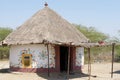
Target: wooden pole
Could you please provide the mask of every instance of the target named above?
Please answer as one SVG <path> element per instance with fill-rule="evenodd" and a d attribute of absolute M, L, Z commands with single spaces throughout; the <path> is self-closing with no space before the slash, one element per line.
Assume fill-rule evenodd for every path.
<path fill-rule="evenodd" d="M 69 75 L 70 65 L 70 48 L 71 44 L 70 42 L 68 53 L 68 63 L 67 74 L 67 79 L 69 79 Z"/>
<path fill-rule="evenodd" d="M 90 52 L 90 48 L 88 48 L 88 69 L 89 79 L 87 80 L 90 80 L 91 76 L 91 57 Z"/>
<path fill-rule="evenodd" d="M 89 48 L 87 49 L 88 57 L 88 75 L 89 73 L 89 62 L 90 64 L 89 59 Z"/>
<path fill-rule="evenodd" d="M 111 78 L 113 78 L 113 67 L 114 59 L 114 55 L 115 43 L 112 43 L 112 61 L 111 74 Z"/>
<path fill-rule="evenodd" d="M 49 69 L 49 47 L 48 46 L 49 44 L 47 42 L 47 47 L 48 59 L 48 78 L 50 76 L 49 73 L 50 72 Z"/>

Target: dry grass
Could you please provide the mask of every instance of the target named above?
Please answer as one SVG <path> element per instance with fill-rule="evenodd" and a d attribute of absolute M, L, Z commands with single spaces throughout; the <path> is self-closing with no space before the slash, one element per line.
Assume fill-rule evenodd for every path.
<path fill-rule="evenodd" d="M 47 7 L 43 8 L 43 9 L 39 11 L 35 14 L 28 20 L 16 30 L 11 33 L 12 34 L 9 34 L 3 42 L 5 44 L 11 45 L 14 44 L 12 45 L 25 44 L 34 44 L 43 43 L 45 40 L 48 41 L 53 44 L 60 44 L 58 43 L 65 44 L 70 44 L 68 43 L 73 42 L 75 46 L 76 45 L 80 43 L 87 42 L 88 42 L 88 40 L 80 31 L 79 32 L 77 28 L 67 21 L 60 16 L 54 11 L 51 9 Z"/>

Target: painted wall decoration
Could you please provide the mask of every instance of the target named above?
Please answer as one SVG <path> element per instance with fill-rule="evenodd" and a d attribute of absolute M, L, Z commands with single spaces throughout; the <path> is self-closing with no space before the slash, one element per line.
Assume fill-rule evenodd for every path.
<path fill-rule="evenodd" d="M 32 61 L 31 65 L 32 63 L 32 68 L 48 68 L 48 58 L 47 47 L 44 45 L 23 45 L 21 46 L 11 46 L 10 53 L 10 66 L 17 67 L 23 68 L 22 67 L 22 59 L 21 61 L 22 54 L 27 53 L 28 54 L 32 54 Z M 50 46 L 49 47 L 49 63 L 50 67 L 49 65 L 50 68 L 55 68 L 55 52 L 54 47 Z"/>
<path fill-rule="evenodd" d="M 77 47 L 76 50 L 76 66 L 79 66 L 84 65 L 84 48 L 82 47 Z"/>

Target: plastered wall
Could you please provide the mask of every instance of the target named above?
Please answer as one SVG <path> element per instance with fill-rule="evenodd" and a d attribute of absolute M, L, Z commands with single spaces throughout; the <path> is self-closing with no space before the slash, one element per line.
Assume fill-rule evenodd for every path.
<path fill-rule="evenodd" d="M 10 51 L 10 66 L 15 67 L 23 68 L 22 67 L 22 55 L 23 53 L 32 54 L 32 61 L 31 65 L 32 63 L 32 68 L 48 68 L 48 59 L 47 46 L 46 46 L 43 44 L 35 44 L 37 45 L 33 44 L 35 45 L 23 45 L 11 46 Z M 50 68 L 55 68 L 55 53 L 54 46 L 53 48 L 50 44 L 49 47 L 49 54 L 50 52 L 49 57 L 49 62 Z"/>

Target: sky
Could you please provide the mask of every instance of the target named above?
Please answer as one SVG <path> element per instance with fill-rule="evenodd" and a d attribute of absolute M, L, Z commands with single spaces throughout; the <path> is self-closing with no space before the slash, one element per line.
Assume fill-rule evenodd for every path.
<path fill-rule="evenodd" d="M 44 3 L 46 2 L 48 3 L 48 7 L 52 9 L 60 15 L 65 19 L 71 23 L 85 25 L 83 26 L 91 27 L 91 26 L 96 28 L 99 31 L 109 35 L 112 37 L 114 36 L 118 37 L 118 30 L 120 30 L 120 0 L 0 0 L 0 27 L 9 27 L 15 29 L 21 25 L 33 15 L 38 11 L 44 8 Z"/>

